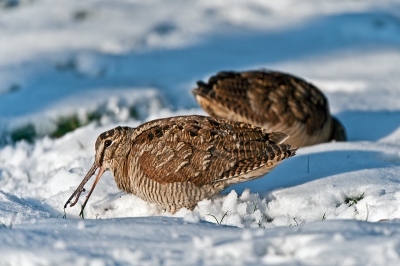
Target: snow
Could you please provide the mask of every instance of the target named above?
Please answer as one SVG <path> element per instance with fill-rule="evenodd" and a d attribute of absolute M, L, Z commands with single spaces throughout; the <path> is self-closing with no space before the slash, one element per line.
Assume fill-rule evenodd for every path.
<path fill-rule="evenodd" d="M 97 1 L 0 0 L 0 265 L 11 265 L 208 265 L 243 264 L 314 265 L 398 265 L 400 261 L 400 208 L 400 71 L 400 4 L 397 0 L 375 1 L 290 0 L 280 1 L 241 0 L 229 1 L 141 1 L 137 0 Z M 262 68 L 274 69 L 302 76 L 322 89 L 329 100 L 332 112 L 346 126 L 349 142 L 327 143 L 299 149 L 296 156 L 283 162 L 264 178 L 232 186 L 213 199 L 200 201 L 193 211 L 182 209 L 173 215 L 158 206 L 119 191 L 110 172 L 103 175 L 85 208 L 85 221 L 79 218 L 80 205 L 62 210 L 66 201 L 88 171 L 94 160 L 94 141 L 99 134 L 118 125 L 136 126 L 148 120 L 176 115 L 205 114 L 198 106 L 190 92 L 197 80 L 204 80 L 221 70 L 245 70 Z M 48 136 L 56 127 L 58 119 L 75 115 L 84 122 L 91 112 L 100 113 L 100 119 L 55 139 Z M 5 135 L 27 124 L 33 125 L 39 136 L 31 143 L 23 141 L 11 144 Z M 138 112 L 136 117 L 129 116 L 132 106 Z"/>
<path fill-rule="evenodd" d="M 202 221 L 198 223 L 188 223 L 179 218 L 161 217 L 141 217 L 137 218 L 117 218 L 102 220 L 63 220 L 54 218 L 33 220 L 22 225 L 16 225 L 10 230 L 2 229 L 2 255 L 0 262 L 15 265 L 53 265 L 61 263 L 69 265 L 156 265 L 160 264 L 171 265 L 199 265 L 203 264 L 224 265 L 228 263 L 245 265 L 268 264 L 347 265 L 395 265 L 399 259 L 398 250 L 400 229 L 398 221 L 387 221 L 379 223 L 369 223 L 361 221 L 338 221 L 310 222 L 300 226 L 284 227 L 277 229 L 245 229 L 223 226 L 218 226 Z M 39 257 L 38 254 L 47 254 Z"/>

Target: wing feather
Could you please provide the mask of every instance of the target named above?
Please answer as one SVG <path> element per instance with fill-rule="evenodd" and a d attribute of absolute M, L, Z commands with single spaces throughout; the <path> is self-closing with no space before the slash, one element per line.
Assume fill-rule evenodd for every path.
<path fill-rule="evenodd" d="M 137 161 L 138 165 L 145 176 L 162 184 L 177 182 L 191 182 L 199 186 L 207 184 L 242 173 L 251 171 L 269 163 L 272 164 L 283 159 L 294 155 L 296 149 L 287 144 L 280 144 L 288 136 L 283 133 L 267 133 L 265 129 L 241 122 L 237 122 L 200 116 L 185 116 L 153 121 L 145 124 L 145 129 L 137 129 L 141 133 L 136 136 L 132 146 L 132 151 L 139 155 Z"/>

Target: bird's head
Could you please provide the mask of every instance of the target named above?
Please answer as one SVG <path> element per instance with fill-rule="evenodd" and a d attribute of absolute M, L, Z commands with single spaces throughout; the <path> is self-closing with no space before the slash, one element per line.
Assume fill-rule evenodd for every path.
<path fill-rule="evenodd" d="M 91 189 L 88 194 L 85 201 L 82 206 L 80 214 L 83 218 L 83 211 L 86 204 L 90 196 L 98 182 L 103 173 L 108 170 L 112 170 L 114 165 L 114 161 L 120 157 L 124 156 L 129 148 L 129 145 L 125 142 L 129 141 L 129 136 L 128 131 L 132 128 L 124 127 L 117 127 L 107 131 L 99 135 L 96 141 L 95 146 L 95 160 L 92 166 L 84 178 L 81 183 L 68 200 L 64 206 L 64 210 L 70 202 L 71 207 L 75 205 L 77 202 L 81 193 L 84 191 L 84 186 L 93 175 L 97 169 L 99 169 L 95 180 L 93 184 Z M 71 200 L 76 197 L 75 201 L 71 203 Z"/>

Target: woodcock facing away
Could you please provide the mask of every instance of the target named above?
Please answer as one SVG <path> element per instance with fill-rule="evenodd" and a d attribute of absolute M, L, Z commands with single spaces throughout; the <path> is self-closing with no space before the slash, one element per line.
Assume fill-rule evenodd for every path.
<path fill-rule="evenodd" d="M 307 146 L 333 140 L 346 141 L 345 129 L 338 120 L 331 116 L 327 99 L 316 87 L 299 78 L 284 73 L 269 71 L 250 71 L 248 72 L 221 72 L 211 77 L 207 84 L 201 81 L 197 82 L 198 87 L 193 90 L 196 99 L 203 109 L 212 116 L 220 118 L 249 123 L 262 127 L 271 132 L 275 131 L 284 132 L 290 135 L 290 143 L 298 147 Z"/>
<path fill-rule="evenodd" d="M 145 123 L 136 128 L 122 127 L 117 127 L 99 135 L 95 144 L 95 162 L 79 186 L 67 201 L 64 207 L 75 205 L 86 183 L 95 172 L 98 167 L 99 170 L 96 179 L 81 209 L 81 214 L 92 192 L 104 171 L 110 170 L 114 176 L 118 188 L 128 193 L 132 193 L 146 201 L 159 204 L 173 213 L 183 207 L 193 209 L 200 200 L 210 197 L 220 192 L 229 185 L 257 178 L 266 174 L 278 165 L 281 161 L 294 155 L 297 149 L 288 144 L 283 144 L 289 135 L 283 133 L 275 132 L 268 132 L 264 129 L 242 122 L 237 122 L 201 116 L 183 116 L 156 120 Z M 75 196 L 75 201 L 70 203 Z"/>

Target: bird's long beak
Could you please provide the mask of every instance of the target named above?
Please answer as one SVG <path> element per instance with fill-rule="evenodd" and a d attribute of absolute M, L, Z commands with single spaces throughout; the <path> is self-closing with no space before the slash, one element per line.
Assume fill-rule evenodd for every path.
<path fill-rule="evenodd" d="M 70 202 L 70 207 L 74 206 L 77 202 L 80 196 L 80 195 L 84 190 L 84 186 L 95 172 L 98 168 L 99 168 L 96 178 L 88 195 L 87 195 L 85 200 L 82 206 L 80 216 L 81 214 L 83 218 L 83 211 L 86 204 L 92 193 L 100 178 L 105 171 L 106 170 L 102 167 L 98 167 L 98 166 L 94 163 L 78 187 L 70 197 L 64 206 L 64 210 Z M 71 200 L 76 196 L 75 200 L 71 204 Z"/>

